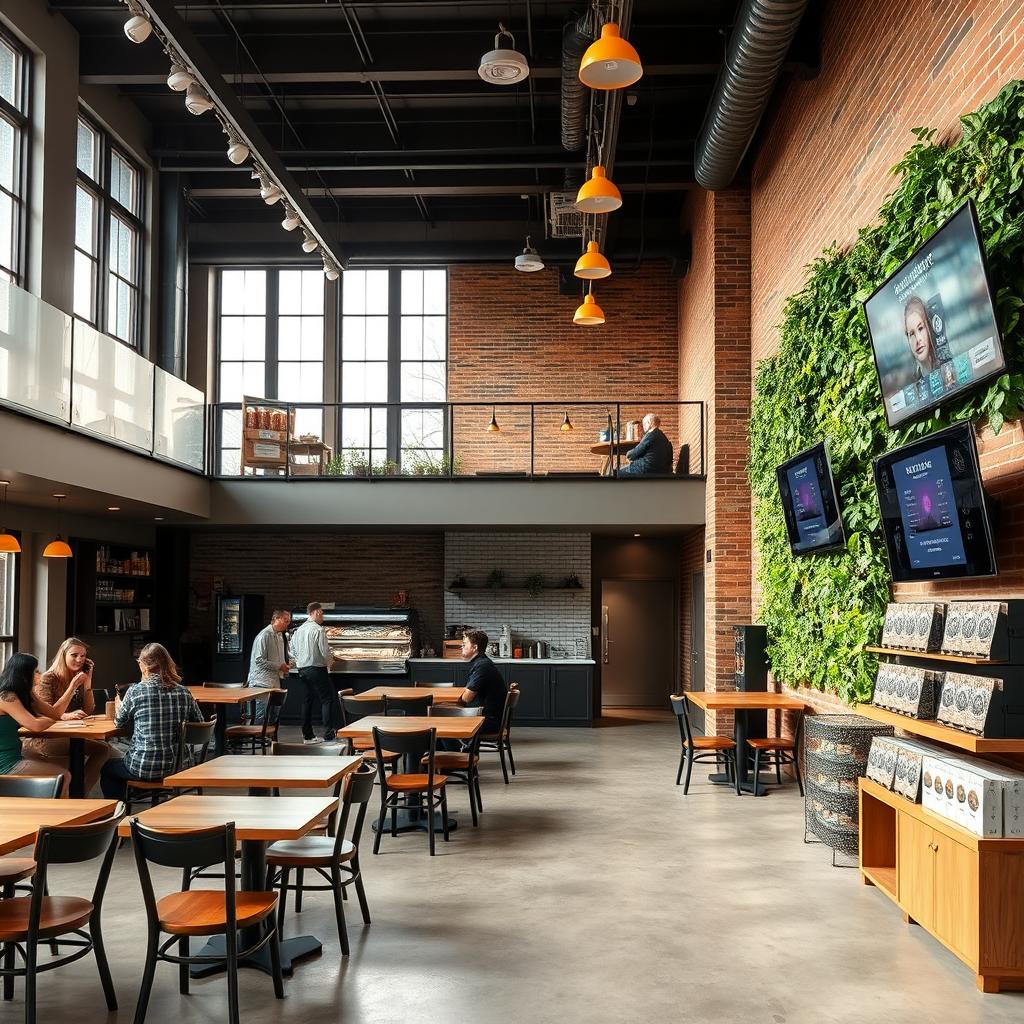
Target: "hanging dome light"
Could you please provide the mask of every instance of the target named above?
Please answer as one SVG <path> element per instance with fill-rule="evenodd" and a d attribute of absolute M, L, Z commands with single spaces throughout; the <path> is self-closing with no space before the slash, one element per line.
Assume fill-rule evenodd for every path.
<path fill-rule="evenodd" d="M 146 41 L 152 33 L 153 27 L 148 17 L 136 3 L 129 0 L 127 6 L 132 15 L 124 24 L 124 31 L 127 38 L 134 43 L 140 44 Z"/>
<path fill-rule="evenodd" d="M 492 405 L 492 416 L 486 428 L 486 432 L 500 432 L 500 427 L 496 420 L 495 411 L 495 407 Z"/>
<path fill-rule="evenodd" d="M 560 427 L 560 431 L 564 433 L 572 432 L 574 428 L 569 416 L 567 409 L 565 412 L 563 421 Z"/>
<path fill-rule="evenodd" d="M 250 157 L 250 149 L 244 142 L 231 132 L 228 133 L 229 143 L 227 150 L 227 156 L 230 162 L 236 166 L 244 163 Z"/>
<path fill-rule="evenodd" d="M 630 43 L 621 37 L 618 23 L 607 23 L 602 28 L 600 38 L 590 45 L 582 58 L 579 71 L 579 80 L 590 88 L 600 90 L 615 90 L 630 86 L 642 77 L 643 70 L 638 53 Z"/>
<path fill-rule="evenodd" d="M 607 178 L 604 166 L 596 165 L 593 169 L 591 177 L 580 188 L 574 205 L 576 210 L 583 213 L 606 214 L 619 209 L 622 205 L 622 198 L 619 190 L 611 180 Z"/>
<path fill-rule="evenodd" d="M 499 22 L 499 32 L 494 38 L 494 49 L 484 54 L 481 59 L 478 72 L 481 79 L 491 84 L 502 86 L 515 84 L 524 80 L 529 76 L 530 70 L 527 58 L 515 48 L 515 41 L 513 35 Z M 503 38 L 510 40 L 512 48 L 501 48 L 501 42 Z"/>
<path fill-rule="evenodd" d="M 285 216 L 280 225 L 287 231 L 293 231 L 300 225 L 301 220 L 297 214 L 289 207 L 285 204 Z"/>
<path fill-rule="evenodd" d="M 526 246 L 521 254 L 515 258 L 514 264 L 516 270 L 526 273 L 530 273 L 542 270 L 546 267 L 543 260 L 537 252 L 530 244 L 530 236 L 527 236 L 526 242 Z"/>
<path fill-rule="evenodd" d="M 172 61 L 167 78 L 167 84 L 170 89 L 177 92 L 183 92 L 187 90 L 190 85 L 196 84 L 196 79 L 188 70 L 184 65 L 177 61 Z"/>
<path fill-rule="evenodd" d="M 583 303 L 577 309 L 573 318 L 573 324 L 588 326 L 605 324 L 604 312 L 594 299 L 592 293 L 588 293 L 585 297 Z"/>
<path fill-rule="evenodd" d="M 318 247 L 318 243 L 308 232 L 304 231 L 303 233 L 304 237 L 301 247 L 305 253 L 312 253 L 316 251 Z"/>
<path fill-rule="evenodd" d="M 208 94 L 197 82 L 194 82 L 187 87 L 185 102 L 186 109 L 192 114 L 198 116 L 212 109 L 214 105 Z"/>
<path fill-rule="evenodd" d="M 340 272 L 337 266 L 330 260 L 325 256 L 323 262 L 325 276 L 329 282 L 338 280 L 340 276 Z"/>
<path fill-rule="evenodd" d="M 0 526 L 0 552 L 7 553 L 18 553 L 22 550 L 20 544 L 15 536 L 6 531 L 6 527 Z M 7 497 L 7 489 L 9 485 L 9 481 L 5 480 L 0 480 L 0 484 L 3 488 L 2 508 L 6 511 Z"/>
<path fill-rule="evenodd" d="M 612 272 L 608 259 L 601 253 L 598 243 L 594 241 L 589 241 L 585 252 L 579 258 L 574 269 L 574 275 L 578 278 L 586 280 L 596 280 L 610 277 Z"/>
<path fill-rule="evenodd" d="M 58 533 L 54 540 L 47 544 L 43 551 L 43 557 L 50 558 L 69 558 L 73 557 L 73 552 L 66 540 Z M 57 499 L 58 509 L 58 515 L 59 517 L 60 502 L 67 496 L 63 494 L 54 494 L 53 496 Z"/>

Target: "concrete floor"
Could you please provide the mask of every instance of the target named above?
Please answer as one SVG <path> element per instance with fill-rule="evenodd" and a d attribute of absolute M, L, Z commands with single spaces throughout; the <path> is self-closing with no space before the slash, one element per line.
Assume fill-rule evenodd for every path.
<path fill-rule="evenodd" d="M 827 849 L 802 843 L 802 804 L 793 784 L 759 801 L 705 783 L 706 768 L 696 768 L 689 797 L 673 786 L 678 744 L 674 723 L 622 717 L 593 730 L 517 729 L 518 776 L 505 788 L 493 765 L 485 770 L 483 826 L 470 829 L 464 789 L 453 789 L 450 802 L 465 825 L 430 859 L 424 836 L 385 837 L 378 858 L 365 851 L 364 873 L 374 923 L 364 929 L 349 912 L 352 957 L 341 962 L 329 897 L 310 895 L 298 920 L 290 913 L 285 934 L 314 933 L 324 940 L 323 956 L 298 965 L 281 1003 L 274 1000 L 269 978 L 250 970 L 242 974 L 242 1020 L 256 1024 L 284 1021 L 342 1021 L 351 1024 L 452 1024 L 672 1022 L 676 1024 L 872 1024 L 876 1022 L 1021 1022 L 1024 994 L 980 995 L 969 970 L 920 929 L 903 924 L 897 908 L 850 870 L 832 868 Z M 104 913 L 105 935 L 122 1010 L 107 1018 L 91 958 L 43 977 L 39 1021 L 131 1021 L 135 1006 L 144 941 L 143 913 L 132 855 L 127 847 L 118 852 Z M 222 1022 L 227 1004 L 222 979 L 194 982 L 192 996 L 179 996 L 173 967 L 158 971 L 149 1022 Z M 86 894 L 90 876 L 78 867 L 56 875 L 50 891 Z M 0 1004 L 0 1021 L 21 1019 L 20 985 L 15 1004 Z"/>

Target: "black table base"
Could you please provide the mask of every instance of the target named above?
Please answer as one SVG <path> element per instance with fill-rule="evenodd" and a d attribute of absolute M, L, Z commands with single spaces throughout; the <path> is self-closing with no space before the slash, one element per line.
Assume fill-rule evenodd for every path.
<path fill-rule="evenodd" d="M 322 943 L 314 936 L 306 935 L 280 940 L 282 974 L 290 974 L 296 961 L 322 953 Z M 269 946 L 265 946 L 252 956 L 239 959 L 239 967 L 254 968 L 268 975 L 272 975 Z M 224 961 L 216 963 L 193 965 L 190 969 L 190 977 L 195 978 L 203 978 L 226 970 Z M 199 955 L 224 957 L 225 953 L 226 941 L 224 936 L 214 936 L 203 947 Z M 247 935 L 241 931 L 238 934 L 238 947 L 243 949 L 242 944 L 247 941 Z"/>
<path fill-rule="evenodd" d="M 428 832 L 428 822 L 425 814 L 419 807 L 399 807 L 396 812 L 390 809 L 385 817 L 383 826 L 380 830 L 382 835 L 387 835 L 391 833 L 391 813 L 397 813 L 398 818 L 395 830 L 400 833 L 415 831 Z M 434 813 L 434 829 L 437 836 L 443 837 L 444 827 L 442 815 L 437 809 Z M 458 821 L 449 814 L 448 823 L 449 832 L 456 830 L 458 826 Z M 378 831 L 378 822 L 374 821 L 371 826 L 374 832 Z"/>

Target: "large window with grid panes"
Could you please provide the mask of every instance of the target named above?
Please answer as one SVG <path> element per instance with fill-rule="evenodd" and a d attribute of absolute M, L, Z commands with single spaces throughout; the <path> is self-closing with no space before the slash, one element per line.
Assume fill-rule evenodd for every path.
<path fill-rule="evenodd" d="M 26 251 L 28 166 L 30 138 L 29 111 L 29 54 L 19 43 L 0 28 L 0 278 L 18 284 L 23 284 Z"/>
<path fill-rule="evenodd" d="M 144 182 L 142 170 L 110 135 L 85 116 L 80 116 L 78 123 L 73 312 L 75 316 L 107 334 L 135 347 L 139 347 L 142 319 L 142 294 Z"/>
<path fill-rule="evenodd" d="M 0 553 L 0 671 L 16 648 L 18 575 L 20 554 L 5 551 Z"/>

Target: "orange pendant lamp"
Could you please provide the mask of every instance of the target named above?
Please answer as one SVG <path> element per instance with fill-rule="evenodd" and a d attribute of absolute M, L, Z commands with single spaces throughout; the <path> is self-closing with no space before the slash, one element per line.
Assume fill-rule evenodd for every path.
<path fill-rule="evenodd" d="M 564 433 L 572 432 L 574 428 L 569 416 L 567 409 L 564 414 L 564 418 L 559 430 Z"/>
<path fill-rule="evenodd" d="M 73 557 L 73 552 L 66 540 L 58 533 L 55 539 L 48 544 L 43 551 L 43 557 L 50 558 L 69 558 Z M 62 494 L 56 494 L 52 495 L 57 499 L 59 514 L 60 502 L 67 496 Z"/>
<path fill-rule="evenodd" d="M 601 252 L 597 242 L 591 240 L 587 245 L 586 252 L 582 254 L 575 265 L 574 274 L 578 279 L 593 280 L 603 279 L 611 276 L 612 271 L 608 260 Z"/>
<path fill-rule="evenodd" d="M 492 416 L 486 428 L 486 432 L 500 432 L 500 427 L 496 419 L 494 406 L 492 406 Z"/>
<path fill-rule="evenodd" d="M 588 292 L 583 302 L 577 309 L 573 318 L 573 324 L 584 326 L 600 325 L 605 323 L 605 314 L 594 298 L 592 293 Z"/>
<path fill-rule="evenodd" d="M 607 214 L 619 209 L 622 205 L 622 198 L 619 188 L 607 177 L 605 167 L 601 164 L 594 166 L 591 176 L 579 190 L 574 207 L 579 212 L 595 214 Z"/>
<path fill-rule="evenodd" d="M 629 42 L 621 37 L 619 25 L 610 21 L 602 27 L 600 38 L 590 45 L 584 54 L 579 71 L 579 79 L 584 85 L 597 90 L 615 90 L 630 86 L 642 77 L 643 68 L 637 51 Z"/>
<path fill-rule="evenodd" d="M 16 537 L 6 531 L 6 527 L 0 526 L 0 553 L 20 553 L 21 549 L 20 544 Z M 6 509 L 7 497 L 7 489 L 9 485 L 9 481 L 5 480 L 0 480 L 0 484 L 3 488 L 2 508 Z"/>

